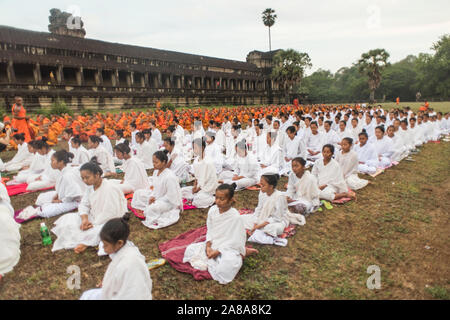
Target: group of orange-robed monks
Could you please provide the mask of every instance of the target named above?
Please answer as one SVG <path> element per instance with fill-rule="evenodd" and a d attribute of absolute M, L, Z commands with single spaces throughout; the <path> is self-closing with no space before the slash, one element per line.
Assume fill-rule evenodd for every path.
<path fill-rule="evenodd" d="M 25 133 L 25 142 L 45 136 L 48 140 L 48 145 L 56 145 L 59 137 L 65 129 L 72 129 L 74 135 L 79 135 L 84 142 L 91 135 L 95 135 L 98 128 L 103 128 L 108 138 L 114 138 L 116 130 L 123 130 L 124 138 L 131 137 L 131 123 L 135 123 L 138 130 L 150 129 L 152 122 L 159 130 L 165 130 L 170 124 L 174 124 L 174 118 L 178 119 L 180 125 L 187 130 L 193 130 L 194 121 L 202 121 L 205 128 L 211 119 L 221 123 L 237 118 L 242 124 L 251 119 L 272 115 L 277 116 L 281 113 L 291 113 L 298 110 L 306 112 L 312 111 L 326 111 L 326 105 L 301 105 L 297 103 L 293 105 L 275 105 L 256 107 L 243 107 L 193 108 L 162 111 L 159 104 L 155 109 L 140 112 L 102 113 L 96 113 L 92 115 L 86 115 L 76 114 L 72 116 L 66 114 L 59 116 L 54 115 L 49 117 L 38 115 L 33 119 L 27 116 L 22 97 L 15 97 L 15 103 L 12 107 L 12 118 L 5 116 L 3 120 L 5 125 L 17 129 L 17 133 Z M 361 105 L 357 104 L 353 106 L 345 105 L 335 105 L 338 110 L 352 107 L 359 109 Z M 11 140 L 11 144 L 14 149 L 16 144 Z"/>

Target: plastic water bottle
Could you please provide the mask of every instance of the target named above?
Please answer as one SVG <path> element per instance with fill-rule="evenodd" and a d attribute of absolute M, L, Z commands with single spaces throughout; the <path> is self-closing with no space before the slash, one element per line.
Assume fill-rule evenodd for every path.
<path fill-rule="evenodd" d="M 51 245 L 52 244 L 52 240 L 50 234 L 50 233 L 45 223 L 41 223 L 40 227 L 40 231 L 42 239 L 42 244 L 45 246 Z"/>

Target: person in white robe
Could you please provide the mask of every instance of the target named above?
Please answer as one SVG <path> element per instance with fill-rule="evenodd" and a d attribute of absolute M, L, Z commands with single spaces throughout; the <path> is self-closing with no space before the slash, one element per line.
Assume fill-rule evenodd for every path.
<path fill-rule="evenodd" d="M 52 168 L 61 172 L 56 182 L 55 191 L 50 191 L 40 194 L 36 200 L 35 205 L 38 206 L 35 213 L 39 216 L 45 218 L 49 218 L 75 210 L 79 205 L 82 196 L 87 186 L 82 182 L 79 170 L 80 169 L 70 166 L 70 162 L 73 158 L 73 154 L 64 150 L 61 150 L 54 153 L 51 158 L 51 164 Z M 32 210 L 26 214 L 31 215 Z M 20 214 L 18 218 L 22 218 Z"/>
<path fill-rule="evenodd" d="M 193 146 L 194 154 L 197 156 L 193 164 L 193 173 L 195 178 L 194 182 L 194 186 L 191 186 L 182 188 L 183 199 L 192 200 L 192 204 L 198 208 L 206 208 L 211 206 L 214 202 L 214 194 L 215 190 L 218 185 L 218 180 L 215 166 L 211 159 L 205 157 L 204 149 L 206 148 L 206 143 L 204 138 L 200 139 L 195 139 L 193 142 Z"/>
<path fill-rule="evenodd" d="M 143 163 L 146 170 L 151 169 L 153 169 L 153 155 L 158 149 L 156 143 L 153 139 L 150 139 L 150 142 L 146 141 L 145 136 L 143 132 L 140 132 L 136 134 L 136 141 L 138 146 L 137 149 L 136 157 L 140 159 Z"/>
<path fill-rule="evenodd" d="M 83 165 L 80 170 L 83 182 L 88 186 L 83 194 L 77 213 L 69 213 L 64 215 L 54 222 L 55 226 L 51 231 L 57 236 L 52 249 L 52 252 L 63 249 L 74 249 L 75 253 L 80 253 L 84 251 L 90 246 L 98 246 L 100 242 L 99 234 L 104 224 L 111 219 L 123 217 L 127 210 L 127 202 L 122 191 L 120 189 L 117 184 L 102 178 L 103 172 L 100 166 L 96 163 L 91 161 Z M 101 246 L 98 254 L 103 254 Z"/>
<path fill-rule="evenodd" d="M 149 188 L 137 190 L 134 194 L 131 206 L 134 208 L 142 211 L 145 217 L 143 224 L 150 229 L 158 229 L 169 226 L 176 223 L 179 219 L 181 210 L 183 212 L 183 204 L 181 190 L 178 179 L 172 171 L 168 167 L 168 158 L 166 152 L 162 151 L 157 151 L 153 156 L 153 161 L 155 169 L 151 180 L 153 184 Z"/>
<path fill-rule="evenodd" d="M 30 141 L 28 144 L 28 148 L 29 152 L 33 155 L 31 163 L 29 167 L 25 167 L 16 175 L 12 181 L 7 182 L 7 185 L 26 183 L 29 177 L 36 177 L 44 171 L 45 167 L 45 157 L 40 154 L 37 149 L 37 141 Z"/>
<path fill-rule="evenodd" d="M 91 135 L 93 136 L 89 136 L 88 142 L 88 146 L 91 159 L 95 157 L 97 163 L 99 163 L 101 167 L 105 177 L 115 175 L 116 171 L 113 157 L 101 144 L 103 140 L 100 137 Z"/>
<path fill-rule="evenodd" d="M 260 168 L 257 161 L 256 157 L 252 154 L 247 152 L 247 146 L 245 141 L 237 142 L 236 149 L 236 165 L 234 171 L 223 171 L 219 176 L 219 183 L 223 183 L 232 185 L 234 182 L 236 185 L 236 190 L 242 190 L 248 187 L 256 185 L 258 183 L 260 174 L 259 172 Z"/>
<path fill-rule="evenodd" d="M 19 261 L 21 252 L 20 247 L 20 242 L 21 238 L 20 231 L 20 226 L 14 219 L 14 210 L 11 204 L 6 187 L 2 184 L 0 184 L 0 244 L 1 242 L 0 251 L 0 283 L 5 274 L 12 271 Z"/>
<path fill-rule="evenodd" d="M 158 149 L 163 144 L 162 137 L 162 135 L 160 131 L 156 126 L 156 120 L 151 120 L 150 123 L 150 129 L 152 133 L 152 137 L 155 141 L 157 145 Z"/>
<path fill-rule="evenodd" d="M 208 271 L 213 279 L 221 284 L 231 283 L 239 271 L 243 263 L 243 259 L 246 255 L 246 251 L 245 244 L 247 239 L 243 221 L 237 210 L 232 207 L 234 201 L 233 196 L 233 192 L 229 185 L 222 185 L 215 191 L 216 199 L 216 204 L 208 212 L 206 241 L 197 243 L 190 244 L 186 249 L 183 259 L 183 263 L 189 262 L 194 269 Z"/>
<path fill-rule="evenodd" d="M 25 137 L 23 133 L 21 134 L 15 134 L 13 137 L 13 141 L 17 144 L 17 148 L 18 148 L 17 152 L 12 159 L 4 164 L 2 171 L 17 171 L 21 170 L 25 167 L 30 166 L 33 159 L 33 154 L 29 150 L 28 145 L 25 141 Z"/>
<path fill-rule="evenodd" d="M 208 131 L 206 134 L 206 142 L 205 155 L 213 161 L 216 168 L 216 172 L 218 175 L 222 172 L 223 168 L 224 158 L 223 154 L 222 149 L 216 142 L 215 144 L 215 133 Z"/>
<path fill-rule="evenodd" d="M 320 191 L 319 195 L 320 199 L 331 201 L 340 199 L 346 197 L 355 199 L 356 195 L 353 191 L 349 191 L 340 166 L 338 162 L 332 158 L 334 151 L 334 145 L 325 145 L 322 150 L 323 158 L 316 161 L 311 172 L 317 179 Z"/>
<path fill-rule="evenodd" d="M 393 155 L 394 151 L 392 147 L 391 143 L 385 135 L 385 130 L 383 126 L 378 126 L 375 130 L 375 138 L 372 142 L 372 146 L 373 145 L 377 153 L 378 159 L 377 167 L 383 169 L 389 167 L 391 164 L 391 156 Z"/>
<path fill-rule="evenodd" d="M 72 146 L 72 139 L 74 138 L 73 129 L 69 128 L 63 131 L 62 139 L 65 141 L 67 141 L 69 152 L 72 152 L 70 153 L 75 154 L 75 151 Z"/>
<path fill-rule="evenodd" d="M 167 156 L 169 157 L 168 167 L 177 177 L 179 182 L 186 182 L 190 179 L 189 175 L 190 165 L 185 161 L 183 151 L 179 148 L 177 148 L 176 144 L 172 138 L 164 138 L 164 147 L 168 152 Z"/>
<path fill-rule="evenodd" d="M 342 140 L 341 145 L 341 151 L 338 151 L 336 155 L 336 160 L 339 164 L 342 170 L 343 175 L 346 182 L 348 186 L 351 190 L 357 190 L 361 189 L 367 185 L 370 181 L 358 178 L 358 169 L 359 163 L 358 154 L 353 150 L 351 150 L 353 143 L 353 139 L 347 137 Z"/>
<path fill-rule="evenodd" d="M 261 159 L 260 164 L 261 169 L 260 171 L 260 175 L 269 174 L 280 174 L 280 173 L 284 166 L 283 152 L 279 145 L 275 143 L 277 135 L 275 132 L 269 131 L 266 136 L 266 147 Z"/>
<path fill-rule="evenodd" d="M 126 141 L 126 143 L 119 144 L 114 147 L 114 150 L 118 159 L 124 163 L 120 166 L 124 173 L 124 176 L 122 180 L 113 179 L 109 180 L 117 184 L 124 194 L 128 194 L 132 193 L 136 190 L 141 189 L 146 189 L 150 187 L 148 180 L 148 176 L 144 165 L 140 159 L 131 155 L 131 149 Z"/>
<path fill-rule="evenodd" d="M 36 145 L 39 154 L 43 157 L 44 165 L 44 169 L 41 174 L 28 176 L 27 181 L 26 181 L 28 185 L 26 191 L 32 191 L 53 187 L 55 186 L 57 180 L 60 176 L 61 172 L 52 168 L 51 161 L 52 155 L 56 152 L 50 148 L 46 141 L 45 136 L 43 139 L 38 141 Z"/>
<path fill-rule="evenodd" d="M 80 166 L 89 161 L 91 157 L 89 152 L 82 144 L 81 140 L 79 136 L 76 136 L 71 139 L 71 144 L 74 156 L 73 160 L 72 161 L 72 166 Z"/>
<path fill-rule="evenodd" d="M 296 130 L 294 126 L 289 126 L 286 131 L 287 137 L 285 142 L 284 151 L 284 169 L 280 172 L 283 174 L 289 173 L 292 167 L 291 163 L 294 158 L 301 157 L 306 159 L 307 155 L 306 145 L 303 140 L 299 138 L 296 134 L 297 134 Z"/>
<path fill-rule="evenodd" d="M 393 161 L 399 162 L 408 156 L 409 152 L 408 148 L 407 148 L 403 138 L 399 132 L 399 131 L 395 132 L 394 126 L 390 125 L 387 129 L 387 134 L 385 138 L 386 139 L 390 142 L 393 152 L 390 158 Z"/>
<path fill-rule="evenodd" d="M 368 143 L 368 134 L 364 131 L 359 134 L 359 144 L 355 145 L 353 149 L 357 154 L 359 163 L 358 168 L 358 172 L 365 174 L 372 174 L 376 173 L 378 164 L 378 156 L 376 151 L 374 147 L 371 143 Z"/>
<path fill-rule="evenodd" d="M 339 147 L 338 143 L 340 142 L 339 137 L 336 132 L 331 128 L 332 124 L 332 122 L 330 121 L 325 121 L 324 125 L 323 140 L 323 144 L 331 144 L 335 146 L 335 148 L 338 148 Z"/>
<path fill-rule="evenodd" d="M 258 161 L 262 161 L 260 160 L 263 159 L 266 147 L 267 147 L 267 134 L 263 128 L 262 124 L 257 125 L 259 126 L 255 126 L 255 137 L 254 142 L 252 145 L 252 152 L 256 157 Z"/>
<path fill-rule="evenodd" d="M 107 268 L 106 272 L 101 283 L 101 288 L 93 289 L 84 292 L 79 300 L 152 300 L 152 280 L 144 257 L 136 246 L 131 241 L 127 240 L 130 232 L 128 224 L 124 219 L 112 219 L 105 224 L 100 233 L 100 237 L 104 246 L 105 253 L 109 255 L 111 261 Z"/>
<path fill-rule="evenodd" d="M 320 207 L 319 191 L 316 177 L 306 170 L 306 160 L 302 157 L 296 157 L 291 161 L 292 170 L 290 174 L 289 174 L 287 190 L 285 194 L 287 198 L 288 206 L 289 210 L 294 213 L 300 213 L 306 215 L 316 210 Z"/>
<path fill-rule="evenodd" d="M 136 150 L 138 146 L 137 142 L 136 141 L 136 134 L 140 131 L 138 130 L 137 129 L 136 125 L 134 122 L 130 124 L 131 138 L 131 146 L 133 150 Z"/>
<path fill-rule="evenodd" d="M 323 144 L 323 134 L 318 131 L 318 126 L 316 122 L 311 122 L 310 127 L 310 131 L 308 131 L 305 135 L 305 143 L 307 151 L 307 156 L 308 160 L 315 161 L 321 158 L 321 151 Z"/>
<path fill-rule="evenodd" d="M 253 214 L 242 215 L 242 218 L 246 229 L 250 230 L 251 236 L 247 241 L 254 242 L 263 244 L 268 243 L 273 244 L 275 240 L 280 241 L 279 236 L 283 234 L 285 228 L 291 223 L 300 225 L 304 225 L 306 222 L 304 215 L 291 213 L 288 208 L 287 198 L 284 193 L 276 189 L 279 179 L 279 175 L 263 175 L 260 180 L 261 190 L 258 199 L 258 204 Z"/>

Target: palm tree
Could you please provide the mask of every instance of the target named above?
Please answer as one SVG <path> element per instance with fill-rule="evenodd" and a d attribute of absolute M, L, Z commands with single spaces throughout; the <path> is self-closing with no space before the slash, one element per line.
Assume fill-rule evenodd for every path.
<path fill-rule="evenodd" d="M 275 10 L 271 9 L 272 8 L 268 8 L 262 12 L 262 18 L 264 25 L 268 27 L 269 29 L 269 49 L 271 52 L 271 36 L 270 29 L 275 23 L 277 16 L 275 13 Z"/>
<path fill-rule="evenodd" d="M 390 55 L 385 49 L 375 49 L 361 55 L 361 59 L 356 64 L 360 73 L 367 75 L 369 79 L 368 81 L 370 93 L 370 103 L 373 103 L 375 100 L 375 91 L 379 86 L 381 82 L 381 74 L 384 68 L 390 64 L 387 61 Z"/>

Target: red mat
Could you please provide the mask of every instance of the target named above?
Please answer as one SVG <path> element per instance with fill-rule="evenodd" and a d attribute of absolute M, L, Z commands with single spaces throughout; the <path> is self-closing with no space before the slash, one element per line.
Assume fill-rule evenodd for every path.
<path fill-rule="evenodd" d="M 163 258 L 167 260 L 172 267 L 178 271 L 191 274 L 195 280 L 208 280 L 212 279 L 212 278 L 208 271 L 202 271 L 194 269 L 189 263 L 183 263 L 184 254 L 187 246 L 193 243 L 202 242 L 206 240 L 206 236 L 207 230 L 206 225 L 197 229 L 192 230 L 182 234 L 173 239 L 160 244 L 159 245 L 159 249 Z"/>
<path fill-rule="evenodd" d="M 32 191 L 27 191 L 28 184 L 24 183 L 25 184 L 22 184 L 6 186 L 7 190 L 9 196 L 13 196 L 21 194 L 25 194 L 44 191 L 50 190 L 55 188 L 54 187 L 46 188 L 38 190 Z"/>
<path fill-rule="evenodd" d="M 14 213 L 14 220 L 19 224 L 21 224 L 25 222 L 33 220 L 39 217 L 40 216 L 34 216 L 28 219 L 29 220 L 23 220 L 16 217 L 24 210 L 22 209 L 23 210 L 19 210 Z"/>

